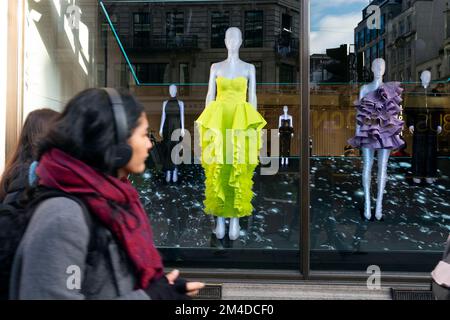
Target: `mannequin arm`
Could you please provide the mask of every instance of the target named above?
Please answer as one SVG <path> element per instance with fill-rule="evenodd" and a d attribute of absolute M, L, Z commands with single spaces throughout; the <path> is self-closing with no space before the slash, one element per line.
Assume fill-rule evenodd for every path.
<path fill-rule="evenodd" d="M 257 109 L 257 105 L 256 86 L 256 70 L 254 66 L 255 65 L 250 65 L 249 81 L 248 92 L 248 102 L 256 109 Z"/>
<path fill-rule="evenodd" d="M 179 101 L 180 107 L 180 111 L 181 127 L 181 136 L 184 137 L 185 130 L 184 123 L 184 103 L 181 101 Z"/>
<path fill-rule="evenodd" d="M 205 106 L 209 105 L 209 103 L 215 100 L 216 94 L 216 64 L 213 64 L 211 67 L 210 71 L 210 75 L 208 87 L 208 91 L 206 99 Z"/>
<path fill-rule="evenodd" d="M 281 127 L 282 117 L 283 116 L 279 116 L 279 123 L 278 128 L 280 128 Z"/>
<path fill-rule="evenodd" d="M 167 102 L 168 101 L 164 101 L 162 111 L 161 122 L 160 127 L 159 134 L 162 138 L 162 134 L 165 121 L 166 117 L 165 109 Z"/>

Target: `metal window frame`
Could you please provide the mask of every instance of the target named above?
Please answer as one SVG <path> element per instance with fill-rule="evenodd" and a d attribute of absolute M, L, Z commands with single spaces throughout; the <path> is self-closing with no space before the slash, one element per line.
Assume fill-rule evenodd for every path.
<path fill-rule="evenodd" d="M 185 276 L 194 279 L 208 279 L 208 281 L 229 282 L 243 281 L 248 282 L 288 283 L 292 284 L 296 283 L 300 284 L 306 281 L 310 283 L 326 281 L 336 283 L 366 284 L 368 274 L 364 272 L 346 271 L 325 271 L 311 270 L 310 261 L 310 160 L 309 151 L 300 152 L 300 177 L 299 181 L 300 203 L 300 231 L 299 244 L 300 252 L 299 270 L 260 270 L 238 269 L 211 269 L 207 271 L 188 268 L 182 268 Z M 301 126 L 300 145 L 300 150 L 309 150 L 310 120 L 310 8 L 311 0 L 300 0 L 300 52 L 299 56 L 300 62 L 300 122 Z M 402 272 L 383 272 L 383 284 L 397 287 L 416 285 L 427 287 L 430 282 L 430 275 L 426 273 Z"/>
<path fill-rule="evenodd" d="M 367 280 L 367 274 L 363 272 L 341 271 L 316 271 L 310 269 L 310 162 L 309 151 L 300 153 L 300 177 L 299 181 L 300 203 L 300 229 L 299 246 L 300 250 L 298 270 L 261 270 L 239 269 L 201 269 L 183 268 L 184 276 L 191 279 L 207 279 L 221 282 L 242 281 L 250 282 L 293 283 L 324 281 L 360 283 Z M 23 11 L 24 0 L 20 0 L 21 17 L 17 20 L 9 21 L 9 25 L 15 26 L 17 38 L 13 39 L 13 45 L 8 50 L 8 64 L 14 70 L 8 71 L 8 76 L 12 76 L 12 81 L 8 81 L 8 102 L 6 137 L 6 147 L 7 153 L 15 146 L 22 121 L 23 103 L 22 99 L 23 91 L 22 77 L 20 68 L 23 64 L 23 52 L 18 53 L 23 46 L 23 26 L 24 22 Z M 310 0 L 300 0 L 300 52 L 299 56 L 300 62 L 300 112 L 301 134 L 299 138 L 301 150 L 309 150 L 310 88 L 310 57 L 309 53 L 310 39 Z M 390 283 L 402 285 L 407 285 L 412 283 L 429 284 L 430 278 L 429 273 L 391 272 L 384 272 L 383 277 L 384 283 Z M 18 17 L 14 14 L 9 17 Z"/>

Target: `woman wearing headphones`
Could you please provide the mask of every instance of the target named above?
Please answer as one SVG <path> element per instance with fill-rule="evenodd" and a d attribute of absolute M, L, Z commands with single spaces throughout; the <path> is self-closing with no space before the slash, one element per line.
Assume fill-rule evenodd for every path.
<path fill-rule="evenodd" d="M 36 189 L 52 189 L 68 195 L 47 198 L 37 205 L 15 255 L 11 276 L 10 299 L 187 299 L 203 287 L 203 283 L 187 282 L 179 278 L 177 269 L 164 276 L 162 260 L 154 244 L 150 223 L 141 203 L 137 192 L 126 178 L 130 173 L 142 173 L 145 168 L 145 161 L 152 146 L 148 136 L 148 122 L 143 107 L 126 91 L 110 89 L 87 89 L 73 98 L 39 145 Z"/>

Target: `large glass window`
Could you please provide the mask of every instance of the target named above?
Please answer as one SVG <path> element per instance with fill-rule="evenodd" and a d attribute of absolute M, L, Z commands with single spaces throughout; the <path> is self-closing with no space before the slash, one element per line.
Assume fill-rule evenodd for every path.
<path fill-rule="evenodd" d="M 176 174 L 157 158 L 149 157 L 145 174 L 130 177 L 151 220 L 155 239 L 167 265 L 216 268 L 300 270 L 302 237 L 310 236 L 310 261 L 312 270 L 365 270 L 374 263 L 387 271 L 430 271 L 439 258 L 449 232 L 450 166 L 450 119 L 448 22 L 446 1 L 339 1 L 311 0 L 310 38 L 300 38 L 303 13 L 298 0 L 268 1 L 129 1 L 125 0 L 43 1 L 26 0 L 24 30 L 23 103 L 24 115 L 37 108 L 48 107 L 59 110 L 78 92 L 89 87 L 127 87 L 144 106 L 152 132 L 163 150 L 168 140 L 159 135 L 164 104 L 173 98 L 183 102 L 185 135 L 178 145 L 177 155 L 184 161 L 177 163 Z M 232 202 L 238 205 L 243 195 L 251 201 L 251 213 L 238 217 L 240 229 L 236 240 L 214 234 L 218 215 L 206 213 L 205 204 L 208 172 L 203 165 L 195 122 L 211 103 L 233 114 L 235 109 L 255 108 L 267 123 L 263 130 L 257 166 L 243 173 L 240 167 L 226 167 L 234 177 L 215 184 L 212 194 L 218 197 L 237 192 Z M 241 60 L 254 66 L 256 86 L 251 85 L 246 69 L 222 68 L 215 80 L 210 82 L 211 64 L 226 61 L 229 54 L 223 42 L 227 27 L 239 28 L 243 42 L 238 54 Z M 310 83 L 302 82 L 300 61 L 305 61 L 299 46 L 309 41 Z M 371 147 L 352 145 L 357 134 L 370 134 Z M 214 123 L 230 123 L 247 120 L 247 114 L 222 119 L 217 112 Z M 431 81 L 425 88 L 420 78 L 425 70 L 431 71 Z M 300 197 L 305 187 L 309 177 L 310 204 Z M 308 156 L 311 172 L 300 172 L 300 163 Z M 235 211 L 226 213 L 225 230 L 230 230 Z M 383 73 L 382 87 L 375 81 L 373 69 Z M 365 14 L 369 5 L 380 7 L 369 16 Z M 360 95 L 368 98 L 365 109 L 361 109 Z M 168 90 L 171 83 L 177 86 L 176 95 Z M 301 143 L 310 142 L 310 148 L 301 149 Z M 238 183 L 237 176 L 247 177 L 243 184 Z M 308 109 L 311 119 L 301 119 Z M 307 218 L 308 208 L 310 225 L 301 225 Z M 309 103 L 300 103 L 309 92 Z M 178 108 L 181 104 L 171 102 L 171 108 Z M 374 217 L 377 212 L 382 214 L 383 220 Z M 364 169 L 373 160 L 372 170 Z M 217 94 L 207 99 L 208 91 Z M 245 193 L 235 190 L 245 186 Z M 365 213 L 373 221 L 365 221 Z"/>
<path fill-rule="evenodd" d="M 349 69 L 349 78 L 345 80 L 315 82 L 310 93 L 312 155 L 311 159 L 311 225 L 311 269 L 316 270 L 344 269 L 365 271 L 369 265 L 377 265 L 384 271 L 430 271 L 440 256 L 449 233 L 450 169 L 448 141 L 450 134 L 447 119 L 450 113 L 449 76 L 448 59 L 442 54 L 447 38 L 445 34 L 446 1 L 371 1 L 365 4 L 353 2 L 333 2 L 311 0 L 311 57 L 329 56 L 333 49 L 345 45 L 350 46 L 366 27 L 366 39 L 370 46 L 356 45 L 356 60 L 364 59 L 364 76 L 360 77 Z M 362 14 L 370 6 L 378 6 L 380 14 L 367 17 Z M 426 69 L 431 70 L 431 82 L 424 84 L 420 79 Z M 379 25 L 380 30 L 378 39 L 374 37 L 373 27 Z M 380 24 L 374 23 L 373 19 L 381 19 Z M 324 68 L 328 62 L 323 58 Z M 435 72 L 438 65 L 441 73 Z M 363 65 L 360 60 L 355 65 Z"/>
<path fill-rule="evenodd" d="M 184 126 L 187 132 L 181 143 L 183 162 L 177 165 L 177 177 L 174 181 L 174 170 L 166 169 L 166 164 L 156 162 L 150 157 L 145 175 L 132 177 L 151 220 L 156 243 L 168 265 L 227 268 L 275 268 L 299 270 L 300 230 L 299 160 L 300 152 L 300 89 L 297 83 L 299 66 L 299 28 L 293 25 L 293 21 L 300 21 L 299 2 L 293 1 L 288 5 L 284 3 L 237 3 L 233 1 L 193 1 L 139 2 L 104 1 L 105 11 L 101 10 L 98 19 L 107 21 L 109 28 L 107 54 L 110 61 L 130 62 L 132 68 L 127 70 L 128 76 L 126 85 L 143 104 L 148 115 L 150 129 L 164 147 L 168 139 L 159 136 L 163 103 L 172 98 L 168 87 L 174 83 L 177 87 L 176 98 L 184 104 Z M 249 213 L 239 218 L 240 231 L 237 239 L 230 240 L 231 216 L 236 213 L 229 211 L 225 224 L 226 235 L 220 239 L 214 232 L 218 219 L 217 215 L 206 214 L 206 201 L 207 177 L 214 179 L 202 166 L 195 121 L 210 103 L 233 103 L 243 97 L 248 104 L 246 108 L 256 108 L 267 123 L 263 131 L 259 165 L 247 174 L 248 178 L 242 185 L 245 193 L 241 192 L 238 184 L 229 179 L 215 184 L 217 196 L 237 190 L 236 204 L 244 196 L 254 209 Z M 243 43 L 239 53 L 239 59 L 254 66 L 256 85 L 256 106 L 249 102 L 251 84 L 244 69 L 232 73 L 226 67 L 214 83 L 217 94 L 212 101 L 205 103 L 209 87 L 211 64 L 226 60 L 228 53 L 224 44 L 225 32 L 230 27 L 237 27 L 241 32 Z M 148 12 L 152 28 L 149 43 L 139 51 L 125 46 L 122 52 L 120 44 L 126 43 L 130 31 L 125 12 Z M 106 19 L 114 13 L 121 19 L 111 27 Z M 263 17 L 267 17 L 267 46 L 263 37 Z M 289 34 L 286 42 L 280 42 L 280 26 Z M 114 86 L 119 83 L 107 75 L 107 85 Z M 235 98 L 220 102 L 223 95 L 236 95 Z M 239 115 L 239 121 L 246 121 L 246 115 Z"/>

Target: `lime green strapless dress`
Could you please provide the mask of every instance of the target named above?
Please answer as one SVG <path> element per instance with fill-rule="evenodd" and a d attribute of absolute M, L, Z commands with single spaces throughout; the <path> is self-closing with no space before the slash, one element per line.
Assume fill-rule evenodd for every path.
<path fill-rule="evenodd" d="M 253 208 L 251 202 L 253 195 L 252 187 L 254 170 L 258 164 L 258 156 L 261 145 L 261 129 L 266 125 L 266 121 L 252 105 L 246 102 L 247 92 L 247 80 L 244 76 L 232 79 L 219 77 L 216 79 L 217 95 L 216 100 L 211 102 L 204 110 L 196 122 L 200 135 L 200 140 L 202 151 L 202 166 L 206 174 L 205 188 L 205 213 L 227 218 L 248 216 L 252 214 Z"/>

